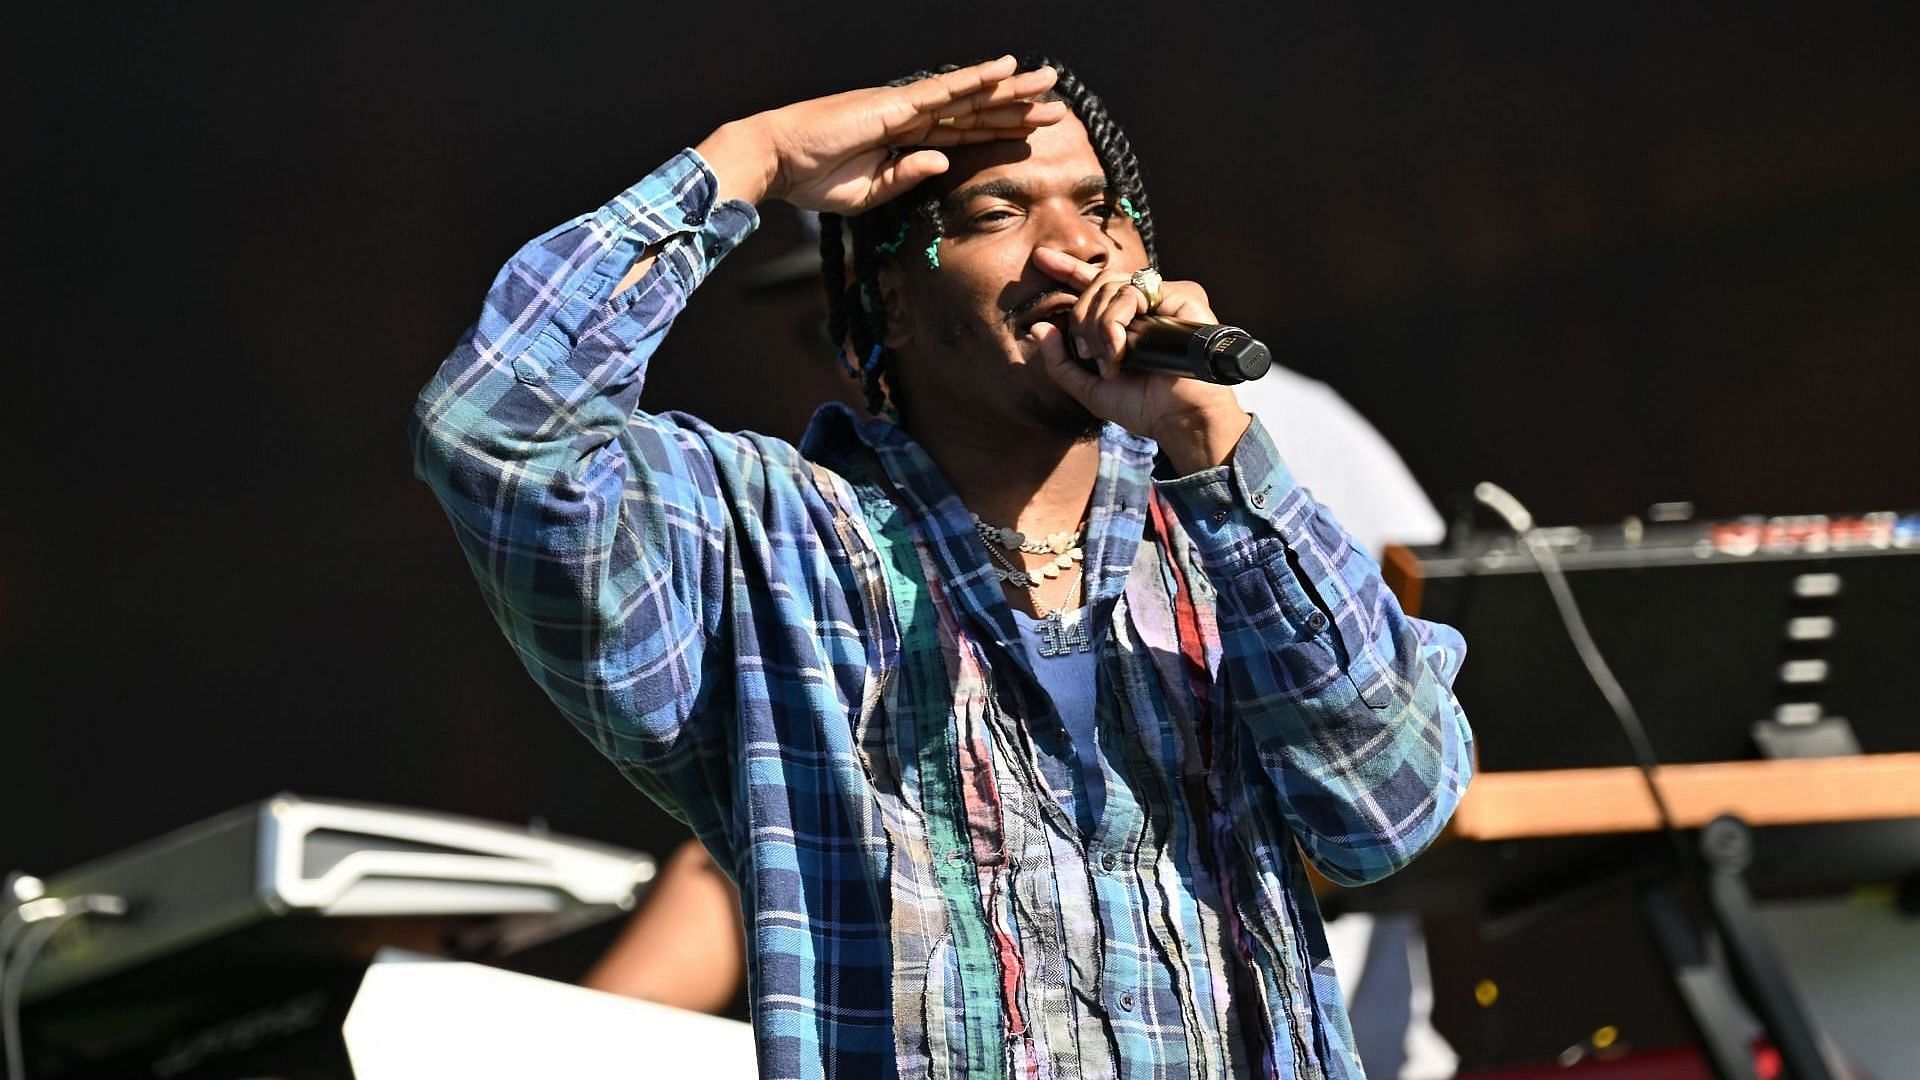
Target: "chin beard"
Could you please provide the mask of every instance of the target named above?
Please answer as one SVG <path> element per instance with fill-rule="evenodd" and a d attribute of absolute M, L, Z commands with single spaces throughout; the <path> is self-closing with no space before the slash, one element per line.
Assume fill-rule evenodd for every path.
<path fill-rule="evenodd" d="M 1045 429 L 1070 438 L 1076 443 L 1096 441 L 1104 428 L 1104 422 L 1078 401 L 1057 388 L 1053 394 L 1035 394 L 1028 402 L 1025 411 Z"/>
<path fill-rule="evenodd" d="M 1016 399 L 1016 410 L 1045 430 L 1070 438 L 1076 443 L 1097 441 L 1106 423 L 1057 385 L 1035 365 L 1030 364 L 1023 374 L 1039 384 L 1028 384 L 1026 392 Z M 979 325 L 971 322 L 954 321 L 940 325 L 935 337 L 951 356 L 977 355 L 1002 352 L 1006 347 L 1001 339 L 982 330 Z M 1021 355 L 1016 342 L 1012 347 L 1013 355 Z M 904 411 L 905 405 L 895 404 Z"/>

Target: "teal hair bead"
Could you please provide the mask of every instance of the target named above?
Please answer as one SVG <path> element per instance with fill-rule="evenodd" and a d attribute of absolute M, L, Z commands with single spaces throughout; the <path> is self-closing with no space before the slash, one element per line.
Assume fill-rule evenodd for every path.
<path fill-rule="evenodd" d="M 879 253 L 889 255 L 896 253 L 906 241 L 910 225 L 906 222 L 902 222 L 897 235 L 892 241 L 879 244 L 875 247 Z"/>

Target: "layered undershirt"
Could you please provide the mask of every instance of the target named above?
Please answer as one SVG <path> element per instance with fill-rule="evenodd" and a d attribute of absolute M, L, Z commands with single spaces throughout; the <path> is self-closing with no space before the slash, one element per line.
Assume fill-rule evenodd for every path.
<path fill-rule="evenodd" d="M 1078 772 L 1088 790 L 1090 821 L 1099 822 L 1104 808 L 1105 791 L 1096 738 L 1095 682 L 1098 656 L 1091 650 L 1068 649 L 1056 656 L 1043 655 L 1042 647 L 1047 619 L 1036 619 L 1015 608 L 1013 614 L 1037 680 L 1050 697 L 1075 751 Z M 1087 619 L 1091 610 L 1085 608 L 1063 615 L 1068 622 Z M 1054 795 L 1064 806 L 1072 806 L 1072 791 L 1055 791 Z"/>

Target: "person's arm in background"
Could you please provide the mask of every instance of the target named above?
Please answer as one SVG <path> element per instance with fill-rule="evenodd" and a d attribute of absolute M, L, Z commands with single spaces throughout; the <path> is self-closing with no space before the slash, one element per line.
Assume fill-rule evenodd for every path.
<path fill-rule="evenodd" d="M 631 918 L 612 947 L 595 964 L 581 982 L 589 988 L 701 1012 L 720 1013 L 733 1001 L 746 974 L 745 942 L 738 892 L 699 842 L 690 838 L 674 852 L 637 913 Z"/>

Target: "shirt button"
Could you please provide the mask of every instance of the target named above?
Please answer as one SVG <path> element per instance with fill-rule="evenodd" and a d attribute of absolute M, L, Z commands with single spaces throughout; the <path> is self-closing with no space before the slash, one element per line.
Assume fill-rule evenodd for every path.
<path fill-rule="evenodd" d="M 1209 520 L 1212 525 L 1216 527 L 1223 526 L 1226 522 L 1229 514 L 1224 510 L 1220 510 L 1215 512 L 1209 516 Z"/>
<path fill-rule="evenodd" d="M 1308 627 L 1316 633 L 1324 629 L 1327 625 L 1327 617 L 1321 612 L 1316 610 L 1308 617 L 1307 622 Z"/>
<path fill-rule="evenodd" d="M 1111 852 L 1104 854 L 1101 858 L 1101 866 L 1108 871 L 1113 871 L 1116 867 L 1118 862 L 1117 857 Z"/>
<path fill-rule="evenodd" d="M 691 226 L 701 226 L 706 220 L 707 215 L 704 211 L 696 209 L 688 212 L 685 216 L 685 223 Z"/>
<path fill-rule="evenodd" d="M 1121 993 L 1119 1000 L 1119 1005 L 1123 1011 L 1132 1012 L 1135 1006 L 1135 995 L 1130 991 Z"/>
<path fill-rule="evenodd" d="M 1266 505 L 1267 492 L 1264 488 L 1252 494 L 1251 501 L 1252 505 L 1256 508 L 1262 508 Z"/>

